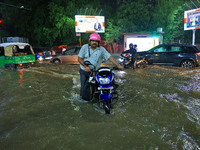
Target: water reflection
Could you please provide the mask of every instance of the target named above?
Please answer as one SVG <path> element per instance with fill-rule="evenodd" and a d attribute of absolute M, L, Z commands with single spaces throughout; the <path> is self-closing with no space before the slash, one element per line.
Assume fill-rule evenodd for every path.
<path fill-rule="evenodd" d="M 124 71 L 118 71 L 115 73 L 118 77 L 122 77 L 121 78 L 126 76 L 128 74 Z"/>
<path fill-rule="evenodd" d="M 200 111 L 199 90 L 192 90 L 186 91 L 178 85 L 188 87 L 194 76 L 199 80 L 198 75 L 184 70 L 179 70 L 172 68 L 152 67 L 148 67 L 144 69 L 128 70 L 124 73 L 120 71 L 115 71 L 117 84 L 119 84 L 118 90 L 119 98 L 115 104 L 110 115 L 106 116 L 104 110 L 100 109 L 97 103 L 86 102 L 80 99 L 80 81 L 78 71 L 80 66 L 52 65 L 43 64 L 35 67 L 24 70 L 12 71 L 3 70 L 0 74 L 1 83 L 0 88 L 0 141 L 1 149 L 13 149 L 17 150 L 26 149 L 32 150 L 39 149 L 70 149 L 74 150 L 79 149 L 95 149 L 99 150 L 106 149 L 135 149 L 152 150 L 159 149 L 194 150 L 199 149 L 200 141 Z M 192 84 L 194 87 L 199 85 Z M 23 86 L 23 89 L 17 85 Z M 24 93 L 25 86 L 27 89 Z"/>
<path fill-rule="evenodd" d="M 18 82 L 21 88 L 23 86 L 24 78 L 23 80 L 24 74 L 24 69 L 21 69 L 17 72 L 19 72 L 19 81 Z"/>

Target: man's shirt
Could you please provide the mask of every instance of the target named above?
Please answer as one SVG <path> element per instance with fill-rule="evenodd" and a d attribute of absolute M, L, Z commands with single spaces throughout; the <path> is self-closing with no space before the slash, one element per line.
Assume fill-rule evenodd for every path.
<path fill-rule="evenodd" d="M 91 47 L 91 46 L 88 45 L 90 44 L 87 44 L 83 45 L 78 55 L 78 57 L 82 58 L 84 62 L 85 61 L 87 60 L 90 61 L 96 68 L 96 69 L 100 68 L 101 64 L 103 60 L 103 59 L 108 60 L 111 55 L 111 54 L 107 52 L 107 50 L 103 47 L 102 46 L 98 47 L 93 51 Z M 80 64 L 80 68 L 83 70 L 85 70 L 85 67 Z M 90 52 L 90 56 L 89 58 L 89 54 Z"/>

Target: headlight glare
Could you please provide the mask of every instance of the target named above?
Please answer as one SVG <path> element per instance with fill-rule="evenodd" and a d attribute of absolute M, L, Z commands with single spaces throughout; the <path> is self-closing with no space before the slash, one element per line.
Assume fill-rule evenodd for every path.
<path fill-rule="evenodd" d="M 110 82 L 110 78 L 99 78 L 99 83 L 103 85 L 109 84 Z"/>

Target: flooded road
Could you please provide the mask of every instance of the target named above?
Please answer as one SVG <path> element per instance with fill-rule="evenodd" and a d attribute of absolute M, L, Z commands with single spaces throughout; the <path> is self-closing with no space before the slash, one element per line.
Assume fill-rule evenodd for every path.
<path fill-rule="evenodd" d="M 37 64 L 30 68 L 15 71 L 10 69 L 0 69 L 0 150 L 75 150 L 79 149 L 88 150 L 92 149 L 99 150 L 186 150 L 200 150 L 200 69 L 187 70 L 173 67 L 168 67 L 148 66 L 142 69 L 118 71 L 114 71 L 116 75 L 116 80 L 119 85 L 118 89 L 119 97 L 117 102 L 112 110 L 110 115 L 105 115 L 103 110 L 100 109 L 97 103 L 87 103 L 79 98 L 80 83 L 78 70 L 80 66 L 76 65 Z"/>

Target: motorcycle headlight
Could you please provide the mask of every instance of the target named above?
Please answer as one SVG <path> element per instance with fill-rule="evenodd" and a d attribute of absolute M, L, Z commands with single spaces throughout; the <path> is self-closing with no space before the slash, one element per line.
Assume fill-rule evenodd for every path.
<path fill-rule="evenodd" d="M 99 83 L 103 85 L 109 84 L 110 82 L 110 78 L 99 78 Z"/>

